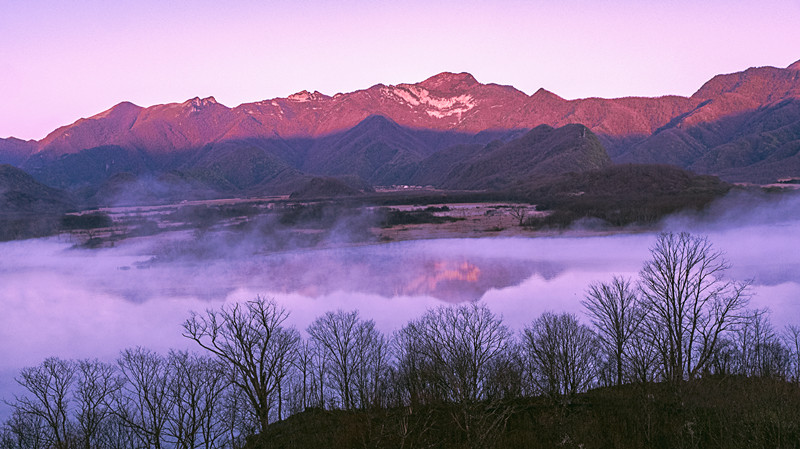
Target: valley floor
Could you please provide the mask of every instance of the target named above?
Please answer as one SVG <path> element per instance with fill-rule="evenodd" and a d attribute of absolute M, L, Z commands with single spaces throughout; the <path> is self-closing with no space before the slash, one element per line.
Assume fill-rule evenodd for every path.
<path fill-rule="evenodd" d="M 448 207 L 446 211 L 433 212 L 435 216 L 449 218 L 455 220 L 441 223 L 402 224 L 384 228 L 372 228 L 380 241 L 399 241 L 438 238 L 491 237 L 508 237 L 541 235 L 542 231 L 534 231 L 520 225 L 519 219 L 512 216 L 510 208 L 513 205 L 506 203 L 466 203 L 464 204 L 446 204 L 435 205 L 431 207 Z M 542 215 L 545 213 L 536 211 L 534 206 L 525 207 L 526 216 Z M 403 211 L 412 211 L 420 208 L 415 206 L 400 206 L 394 208 Z"/>

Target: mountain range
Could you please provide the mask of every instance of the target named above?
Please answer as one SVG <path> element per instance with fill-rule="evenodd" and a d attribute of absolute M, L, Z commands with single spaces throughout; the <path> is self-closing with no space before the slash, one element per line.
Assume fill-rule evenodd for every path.
<path fill-rule="evenodd" d="M 781 178 L 800 177 L 800 60 L 786 68 L 762 67 L 713 77 L 689 97 L 673 96 L 566 100 L 542 88 L 530 96 L 510 86 L 480 83 L 468 73 L 441 73 L 416 84 L 376 85 L 366 89 L 332 96 L 304 91 L 285 97 L 226 108 L 212 97 L 144 108 L 125 101 L 104 112 L 57 129 L 38 142 L 0 138 L 0 162 L 19 167 L 49 186 L 102 197 L 126 182 L 144 179 L 160 180 L 180 191 L 195 191 L 199 186 L 210 191 L 243 194 L 289 193 L 320 177 L 336 177 L 351 185 L 416 184 L 458 189 L 504 188 L 537 176 L 584 171 L 621 163 L 668 164 L 735 182 L 769 183 Z"/>

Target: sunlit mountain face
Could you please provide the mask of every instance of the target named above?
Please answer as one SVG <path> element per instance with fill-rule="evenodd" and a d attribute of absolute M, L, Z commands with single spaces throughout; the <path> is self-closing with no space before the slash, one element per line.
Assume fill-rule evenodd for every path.
<path fill-rule="evenodd" d="M 445 188 L 486 188 L 480 184 L 471 187 L 466 179 L 448 177 L 439 167 L 444 157 L 448 169 L 471 154 L 493 150 L 488 144 L 498 140 L 508 142 L 537 127 L 583 126 L 579 134 L 592 142 L 577 155 L 582 162 L 558 169 L 567 172 L 601 167 L 609 163 L 671 164 L 698 173 L 716 175 L 727 181 L 765 183 L 798 176 L 800 168 L 795 149 L 800 137 L 800 61 L 785 68 L 759 67 L 713 77 L 689 97 L 565 99 L 542 89 L 529 96 L 513 87 L 480 82 L 467 73 L 441 73 L 419 83 L 375 86 L 332 96 L 308 92 L 231 107 L 224 106 L 211 97 L 143 108 L 125 101 L 108 110 L 54 130 L 39 142 L 0 138 L 0 161 L 15 164 L 52 188 L 77 189 L 88 185 L 98 190 L 117 175 L 157 178 L 169 175 L 165 183 L 179 190 L 211 190 L 228 194 L 289 193 L 302 186 L 308 176 L 357 176 L 374 185 L 438 183 Z M 517 164 L 501 167 L 499 155 L 491 168 L 511 173 Z M 581 140 L 570 141 L 569 147 L 580 147 Z"/>

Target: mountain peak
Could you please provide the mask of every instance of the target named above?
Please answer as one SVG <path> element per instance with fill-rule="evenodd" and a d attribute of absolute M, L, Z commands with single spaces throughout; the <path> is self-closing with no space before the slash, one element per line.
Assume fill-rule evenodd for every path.
<path fill-rule="evenodd" d="M 304 90 L 288 96 L 287 99 L 291 101 L 298 102 L 304 102 L 322 100 L 328 97 L 317 91 L 311 93 L 306 90 Z"/>
<path fill-rule="evenodd" d="M 458 88 L 465 89 L 480 84 L 471 74 L 464 72 L 458 73 L 446 72 L 442 72 L 427 79 L 418 84 L 422 87 L 429 90 L 449 90 Z"/>
<path fill-rule="evenodd" d="M 797 61 L 787 67 L 788 70 L 795 70 L 800 71 L 800 60 Z"/>
<path fill-rule="evenodd" d="M 565 100 L 561 97 L 543 88 L 539 88 L 530 98 L 543 101 L 550 100 L 563 101 Z"/>
<path fill-rule="evenodd" d="M 211 105 L 217 105 L 218 103 L 212 95 L 208 97 L 204 98 L 195 97 L 183 103 L 186 106 L 190 106 L 195 109 L 197 109 Z"/>
<path fill-rule="evenodd" d="M 384 115 L 376 114 L 372 114 L 365 118 L 350 130 L 357 130 L 361 131 L 366 130 L 375 130 L 386 131 L 392 129 L 399 129 L 400 127 L 397 123 Z"/>
<path fill-rule="evenodd" d="M 92 119 L 101 119 L 110 117 L 113 115 L 120 115 L 140 110 L 142 108 L 128 101 L 124 101 L 119 103 L 107 110 L 94 115 L 89 118 Z"/>

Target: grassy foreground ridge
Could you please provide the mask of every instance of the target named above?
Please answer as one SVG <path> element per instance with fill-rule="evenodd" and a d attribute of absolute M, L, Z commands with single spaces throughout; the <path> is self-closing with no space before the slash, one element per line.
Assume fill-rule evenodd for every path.
<path fill-rule="evenodd" d="M 465 408 L 455 404 L 440 404 L 415 408 L 407 407 L 352 411 L 311 409 L 270 426 L 266 432 L 248 441 L 247 449 L 419 448 L 557 448 L 800 448 L 800 385 L 780 380 L 735 376 L 711 376 L 675 386 L 668 383 L 632 384 L 594 389 L 578 395 L 572 401 L 562 402 L 542 397 L 477 403 Z M 457 420 L 465 413 L 473 413 L 477 427 L 468 432 L 458 426 Z M 498 427 L 490 428 L 496 418 L 502 421 Z"/>

